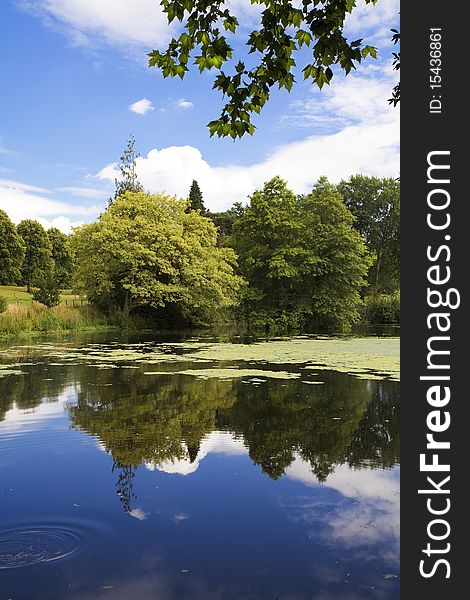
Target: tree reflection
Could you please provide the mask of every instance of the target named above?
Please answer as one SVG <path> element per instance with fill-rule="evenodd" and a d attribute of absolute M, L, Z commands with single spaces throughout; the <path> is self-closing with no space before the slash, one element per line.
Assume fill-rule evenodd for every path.
<path fill-rule="evenodd" d="M 54 400 L 72 383 L 76 384 L 77 403 L 69 409 L 72 426 L 98 438 L 105 449 L 113 457 L 113 470 L 117 475 L 116 489 L 125 510 L 130 512 L 133 499 L 133 484 L 138 466 L 144 463 L 160 468 L 169 462 L 184 461 L 192 465 L 200 458 L 201 444 L 206 436 L 215 431 L 225 431 L 244 441 L 252 461 L 272 479 L 280 478 L 298 456 L 307 461 L 317 479 L 324 482 L 340 463 L 355 468 L 391 468 L 399 460 L 399 384 L 391 381 L 368 381 L 331 371 L 323 371 L 317 376 L 304 373 L 310 382 L 321 378 L 323 385 L 308 385 L 300 379 L 267 379 L 262 383 L 255 381 L 204 379 L 178 374 L 144 375 L 140 369 L 105 368 L 110 365 L 92 366 L 83 364 L 55 365 L 37 362 L 27 375 L 6 377 L 0 380 L 0 421 L 15 402 L 17 408 L 32 409 L 45 399 Z"/>
<path fill-rule="evenodd" d="M 118 479 L 116 483 L 116 488 L 117 494 L 124 508 L 125 512 L 132 512 L 131 503 L 132 499 L 136 499 L 136 496 L 133 492 L 133 482 L 135 475 L 136 468 L 132 465 L 125 465 L 115 460 L 114 459 L 112 469 L 113 474 L 117 469 L 118 475 Z"/>
<path fill-rule="evenodd" d="M 114 469 L 119 473 L 117 489 L 125 510 L 130 510 L 135 469 L 142 463 L 151 463 L 157 467 L 168 461 L 196 461 L 203 438 L 215 430 L 229 432 L 243 438 L 251 458 L 269 477 L 276 479 L 282 476 L 298 455 L 308 462 L 318 481 L 325 481 L 338 465 L 345 463 L 353 467 L 389 468 L 398 462 L 399 452 L 398 383 L 386 381 L 366 381 L 331 372 L 322 373 L 323 385 L 307 385 L 299 380 L 269 379 L 260 385 L 247 385 L 238 380 L 199 379 L 178 374 L 146 376 L 139 371 L 113 370 L 95 371 L 95 380 L 81 383 L 77 405 L 70 408 L 71 425 L 98 437 L 114 460 Z"/>

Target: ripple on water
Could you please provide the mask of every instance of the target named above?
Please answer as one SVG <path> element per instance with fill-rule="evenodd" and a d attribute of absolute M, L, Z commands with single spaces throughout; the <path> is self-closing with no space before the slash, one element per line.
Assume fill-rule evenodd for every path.
<path fill-rule="evenodd" d="M 60 560 L 73 554 L 79 549 L 80 539 L 75 532 L 61 528 L 44 526 L 27 529 L 18 529 L 0 533 L 0 569 L 7 569 L 23 567 L 39 563 L 43 563 Z"/>

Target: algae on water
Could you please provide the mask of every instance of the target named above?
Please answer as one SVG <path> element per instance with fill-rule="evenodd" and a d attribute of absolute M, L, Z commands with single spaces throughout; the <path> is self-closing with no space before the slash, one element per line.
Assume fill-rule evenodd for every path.
<path fill-rule="evenodd" d="M 216 377 L 221 379 L 247 376 L 280 377 L 280 371 L 269 370 L 265 365 L 291 365 L 298 369 L 315 371 L 328 370 L 340 371 L 363 379 L 386 379 L 399 380 L 399 338 L 357 337 L 330 337 L 312 338 L 300 336 L 291 339 L 264 341 L 248 344 L 218 343 L 195 341 L 169 343 L 143 342 L 132 344 L 90 344 L 79 347 L 49 344 L 11 347 L 0 352 L 0 357 L 14 358 L 21 363 L 34 357 L 39 361 L 47 358 L 50 364 L 64 365 L 81 363 L 100 368 L 127 367 L 145 367 L 150 364 L 159 365 L 174 364 L 175 373 L 188 374 L 201 378 Z M 288 373 L 289 377 L 299 377 L 297 373 Z M 203 369 L 197 368 L 200 363 L 205 365 Z"/>

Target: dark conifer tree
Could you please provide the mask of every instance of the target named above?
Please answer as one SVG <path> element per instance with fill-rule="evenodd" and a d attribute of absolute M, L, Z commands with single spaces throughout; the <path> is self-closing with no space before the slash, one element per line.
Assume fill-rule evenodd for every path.
<path fill-rule="evenodd" d="M 206 216 L 207 211 L 204 205 L 202 193 L 198 184 L 196 180 L 193 180 L 191 186 L 189 196 L 189 204 L 188 208 L 185 212 L 189 212 L 193 210 L 199 210 L 203 216 Z"/>

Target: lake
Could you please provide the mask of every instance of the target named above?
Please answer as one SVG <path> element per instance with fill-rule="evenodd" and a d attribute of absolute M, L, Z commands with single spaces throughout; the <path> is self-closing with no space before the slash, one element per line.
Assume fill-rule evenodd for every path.
<path fill-rule="evenodd" d="M 245 344 L 215 339 L 207 335 L 151 337 L 107 334 L 19 341 L 0 347 L 0 600 L 87 600 L 106 598 L 114 600 L 200 600 L 390 600 L 399 598 L 399 412 L 398 337 L 303 336 Z"/>

